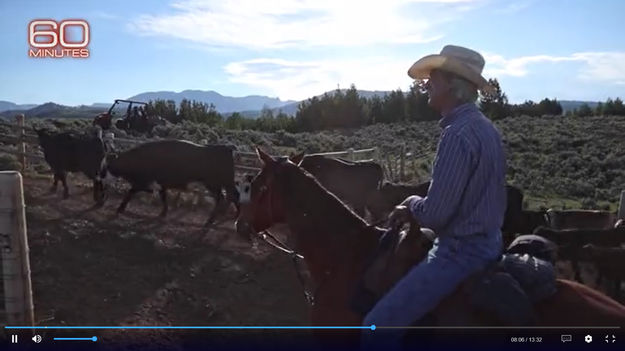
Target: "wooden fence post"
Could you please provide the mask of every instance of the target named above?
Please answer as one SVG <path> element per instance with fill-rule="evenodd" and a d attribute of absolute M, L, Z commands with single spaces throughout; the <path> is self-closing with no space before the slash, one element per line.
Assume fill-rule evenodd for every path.
<path fill-rule="evenodd" d="M 381 164 L 380 152 L 378 147 L 374 147 L 373 153 L 373 157 L 374 162 L 380 162 Z"/>
<path fill-rule="evenodd" d="M 405 164 L 406 150 L 406 146 L 404 143 L 401 148 L 400 165 L 400 173 L 399 177 L 402 182 L 405 180 Z"/>
<path fill-rule="evenodd" d="M 26 168 L 26 154 L 25 131 L 23 127 L 25 126 L 25 114 L 18 114 L 16 117 L 17 123 L 20 128 L 19 131 L 19 135 L 18 152 L 21 154 L 18 156 L 18 160 L 21 165 L 21 172 L 23 173 Z"/>
<path fill-rule="evenodd" d="M 347 151 L 348 158 L 350 161 L 354 161 L 355 159 L 354 150 L 353 148 L 349 148 Z"/>
<path fill-rule="evenodd" d="M 617 215 L 618 215 L 618 219 L 625 219 L 625 191 L 624 189 L 621 193 L 619 205 Z"/>
<path fill-rule="evenodd" d="M 386 157 L 389 179 L 391 181 L 395 181 L 394 176 L 394 169 L 391 159 L 391 157 L 388 153 Z"/>
<path fill-rule="evenodd" d="M 1 171 L 0 176 L 0 230 L 2 265 L 2 273 L 5 299 L 4 304 L 7 318 L 6 322 L 11 325 L 34 326 L 34 310 L 32 296 L 32 287 L 30 277 L 29 249 L 28 245 L 22 177 L 20 173 L 15 171 Z"/>
<path fill-rule="evenodd" d="M 413 176 L 412 177 L 414 181 L 414 177 L 415 179 L 418 173 L 417 171 L 416 158 L 415 151 L 414 149 L 411 153 L 411 167 Z"/>

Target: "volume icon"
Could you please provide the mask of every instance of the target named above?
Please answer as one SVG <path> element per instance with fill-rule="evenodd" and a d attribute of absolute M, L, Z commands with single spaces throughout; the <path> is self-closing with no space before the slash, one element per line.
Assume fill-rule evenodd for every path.
<path fill-rule="evenodd" d="M 32 337 L 32 340 L 36 343 L 40 343 L 42 341 L 42 337 L 40 335 L 36 335 Z"/>

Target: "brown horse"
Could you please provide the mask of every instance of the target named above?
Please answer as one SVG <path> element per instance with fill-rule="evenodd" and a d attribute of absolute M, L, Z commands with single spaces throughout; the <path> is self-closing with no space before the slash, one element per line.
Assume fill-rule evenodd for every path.
<path fill-rule="evenodd" d="M 242 209 L 237 226 L 240 232 L 260 233 L 276 223 L 286 222 L 290 230 L 290 242 L 295 243 L 295 250 L 303 256 L 316 286 L 315 301 L 311 311 L 312 325 L 360 325 L 363 317 L 350 310 L 350 300 L 363 273 L 367 261 L 377 246 L 382 230 L 368 225 L 365 221 L 350 210 L 336 197 L 324 189 L 316 179 L 286 158 L 275 159 L 257 148 L 260 160 L 265 164 L 252 182 L 251 199 Z M 541 326 L 625 326 L 625 307 L 599 292 L 573 281 L 557 280 L 557 294 L 535 305 L 536 325 Z M 474 313 L 463 290 L 459 289 L 442 301 L 432 313 L 437 325 L 494 325 L 493 319 Z M 426 256 L 427 248 L 416 244 L 412 253 L 413 260 L 406 265 L 406 270 Z"/>

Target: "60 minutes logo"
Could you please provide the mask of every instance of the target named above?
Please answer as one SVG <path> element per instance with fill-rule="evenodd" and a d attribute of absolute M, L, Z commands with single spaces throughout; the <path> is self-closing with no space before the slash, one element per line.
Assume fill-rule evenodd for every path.
<path fill-rule="evenodd" d="M 90 53 L 87 47 L 90 40 L 90 28 L 87 21 L 78 19 L 67 19 L 59 22 L 49 19 L 38 19 L 30 22 L 28 26 L 28 40 L 30 47 L 28 54 L 29 57 L 38 58 L 47 58 L 45 57 L 58 58 L 68 57 L 75 58 L 88 58 Z M 78 27 L 82 32 L 82 37 L 81 41 L 68 41 L 66 30 L 71 27 Z M 43 41 L 39 39 L 47 38 Z"/>

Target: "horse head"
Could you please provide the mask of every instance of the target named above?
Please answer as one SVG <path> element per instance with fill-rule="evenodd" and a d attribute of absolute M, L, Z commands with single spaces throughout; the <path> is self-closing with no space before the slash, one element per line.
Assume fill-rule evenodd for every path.
<path fill-rule="evenodd" d="M 279 177 L 283 168 L 290 166 L 296 166 L 287 158 L 275 158 L 257 147 L 256 151 L 259 158 L 263 165 L 260 172 L 256 175 L 252 177 L 248 175 L 238 185 L 238 189 L 240 194 L 241 208 L 240 214 L 235 225 L 238 233 L 247 236 L 261 232 L 269 228 L 276 223 L 284 222 L 285 218 L 285 212 L 284 203 L 279 187 L 277 178 Z"/>

